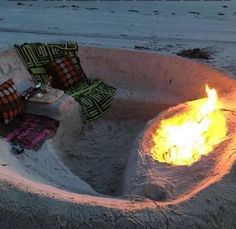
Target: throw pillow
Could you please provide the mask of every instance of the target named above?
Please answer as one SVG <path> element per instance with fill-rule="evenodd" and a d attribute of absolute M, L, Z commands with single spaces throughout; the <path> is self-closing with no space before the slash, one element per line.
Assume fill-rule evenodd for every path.
<path fill-rule="evenodd" d="M 0 84 L 0 118 L 6 123 L 13 119 L 18 115 L 22 114 L 24 110 L 23 105 L 19 97 L 18 97 L 15 85 L 11 78 L 8 80 L 4 82 L 5 83 Z"/>
<path fill-rule="evenodd" d="M 49 65 L 49 70 L 52 75 L 52 86 L 59 89 L 64 90 L 68 89 L 76 85 L 80 82 L 82 81 L 82 77 L 80 73 L 77 70 L 75 65 L 71 60 L 71 59 L 67 57 L 63 57 L 59 59 L 54 60 L 56 61 L 51 61 Z"/>

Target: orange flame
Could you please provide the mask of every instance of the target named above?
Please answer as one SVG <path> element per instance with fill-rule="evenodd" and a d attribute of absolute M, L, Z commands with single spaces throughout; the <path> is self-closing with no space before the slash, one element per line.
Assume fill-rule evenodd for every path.
<path fill-rule="evenodd" d="M 206 155 L 212 151 L 215 145 L 219 144 L 225 137 L 227 132 L 225 115 L 219 110 L 221 106 L 215 89 L 210 89 L 206 84 L 206 90 L 208 98 L 201 100 L 194 101 L 190 107 L 189 111 L 179 114 L 171 118 L 161 121 L 160 128 L 158 129 L 153 137 L 153 145 L 151 149 L 152 158 L 160 162 L 164 162 L 175 165 L 191 165 L 200 159 L 202 155 Z"/>

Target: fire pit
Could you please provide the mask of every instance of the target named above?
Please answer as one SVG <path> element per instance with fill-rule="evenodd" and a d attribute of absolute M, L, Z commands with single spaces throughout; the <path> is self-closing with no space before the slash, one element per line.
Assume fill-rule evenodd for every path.
<path fill-rule="evenodd" d="M 186 165 L 190 166 L 194 163 L 201 159 L 201 156 L 206 155 L 212 151 L 214 146 L 215 146 L 224 140 L 227 132 L 225 116 L 221 110 L 221 105 L 218 100 L 216 91 L 209 88 L 206 84 L 206 89 L 208 96 L 207 101 L 201 100 L 193 102 L 184 110 L 165 120 L 162 120 L 153 137 L 153 146 L 151 149 L 151 153 L 154 159 L 160 162 L 165 162 L 174 165 Z"/>
<path fill-rule="evenodd" d="M 206 90 L 208 97 L 202 99 L 180 104 L 160 113 L 158 116 L 149 122 L 135 143 L 133 149 L 127 168 L 124 186 L 124 192 L 128 195 L 141 196 L 159 201 L 177 201 L 185 198 L 189 198 L 218 180 L 226 174 L 234 163 L 232 148 L 235 140 L 232 136 L 235 132 L 236 128 L 236 123 L 234 119 L 235 111 L 230 109 L 230 99 L 226 97 L 219 99 L 216 90 L 209 88 L 206 84 Z"/>

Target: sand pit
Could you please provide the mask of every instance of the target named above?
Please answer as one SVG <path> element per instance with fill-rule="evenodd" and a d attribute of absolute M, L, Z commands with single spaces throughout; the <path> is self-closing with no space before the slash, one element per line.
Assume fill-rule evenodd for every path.
<path fill-rule="evenodd" d="M 148 53 L 111 49 L 103 49 L 80 46 L 78 54 L 89 78 L 101 78 L 118 89 L 111 108 L 104 117 L 85 125 L 81 121 L 79 114 L 81 108 L 74 100 L 66 96 L 52 107 L 39 107 L 34 104 L 28 106 L 27 111 L 33 113 L 47 114 L 60 120 L 61 124 L 57 134 L 53 139 L 47 141 L 38 152 L 27 150 L 22 155 L 15 155 L 11 153 L 8 143 L 1 141 L 0 170 L 0 190 L 1 194 L 0 205 L 0 228 L 29 228 L 190 228 L 235 228 L 235 210 L 236 206 L 235 183 L 235 125 L 233 112 L 227 115 L 229 122 L 230 130 L 227 141 L 216 150 L 208 159 L 204 159 L 200 172 L 194 166 L 189 170 L 185 168 L 169 169 L 165 168 L 166 174 L 160 171 L 153 162 L 146 161 L 142 166 L 137 167 L 136 160 L 130 160 L 134 154 L 139 159 L 139 151 L 135 151 L 140 145 L 139 139 L 144 136 L 152 126 L 153 118 L 161 119 L 169 107 L 173 110 L 178 109 L 184 102 L 201 98 L 205 96 L 204 87 L 206 83 L 217 90 L 227 109 L 236 110 L 234 103 L 236 95 L 233 91 L 236 87 L 236 82 L 224 74 L 201 64 L 188 61 L 181 58 Z M 18 82 L 18 87 L 23 90 L 22 78 L 30 85 L 30 78 L 21 61 L 14 51 L 3 52 L 0 58 L 1 77 L 21 78 Z M 164 181 L 167 173 L 169 174 L 167 185 L 162 187 L 163 192 L 169 192 L 172 198 L 165 198 L 161 195 L 157 198 L 152 198 L 152 193 L 156 191 L 156 186 L 152 183 L 157 179 Z M 142 170 L 145 179 L 136 178 L 135 182 L 146 187 L 144 192 L 136 192 L 129 176 L 136 173 L 131 172 L 133 168 Z M 143 165 L 150 168 L 149 174 L 144 172 Z"/>

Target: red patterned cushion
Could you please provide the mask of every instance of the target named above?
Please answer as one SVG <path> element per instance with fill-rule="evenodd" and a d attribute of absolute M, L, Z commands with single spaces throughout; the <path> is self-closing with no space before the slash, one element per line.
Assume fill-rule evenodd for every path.
<path fill-rule="evenodd" d="M 50 62 L 49 67 L 49 69 L 52 75 L 53 81 L 52 83 L 53 87 L 63 90 L 65 90 L 70 88 L 73 86 L 77 85 L 82 79 L 82 75 L 77 71 L 76 67 L 70 58 L 64 57 L 61 58 L 54 61 Z"/>
<path fill-rule="evenodd" d="M 10 79 L 1 84 L 0 87 L 0 118 L 6 123 L 13 119 L 18 115 L 23 113 L 24 109 L 23 110 L 23 105 L 17 94 L 17 93 L 14 82 Z"/>

